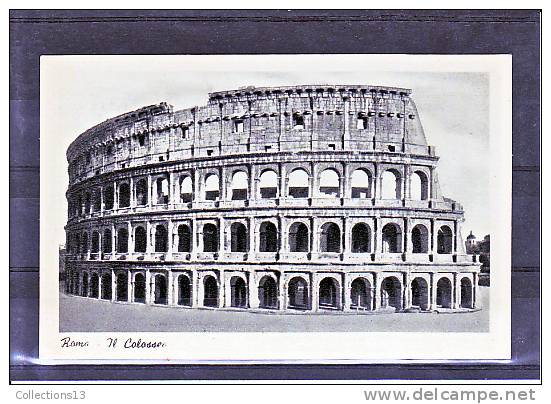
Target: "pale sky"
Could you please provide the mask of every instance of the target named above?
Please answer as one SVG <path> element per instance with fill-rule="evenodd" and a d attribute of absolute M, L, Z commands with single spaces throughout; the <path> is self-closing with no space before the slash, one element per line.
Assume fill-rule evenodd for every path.
<path fill-rule="evenodd" d="M 109 118 L 141 107 L 166 101 L 177 110 L 206 104 L 209 92 L 234 89 L 243 86 L 275 86 L 309 84 L 345 84 L 382 85 L 411 88 L 428 143 L 436 147 L 436 154 L 440 157 L 438 173 L 443 195 L 459 202 L 464 206 L 466 218 L 461 231 L 464 238 L 472 231 L 480 239 L 490 231 L 489 184 L 490 175 L 489 140 L 489 76 L 482 71 L 438 72 L 433 59 L 430 63 L 417 62 L 420 57 L 394 56 L 404 58 L 401 64 L 392 63 L 395 59 L 365 55 L 273 56 L 54 56 L 41 58 L 41 166 L 48 165 L 48 178 L 53 177 L 41 197 L 50 197 L 59 208 L 59 226 L 51 230 L 51 236 L 57 245 L 65 242 L 64 226 L 67 219 L 65 194 L 68 184 L 66 148 L 83 131 Z"/>

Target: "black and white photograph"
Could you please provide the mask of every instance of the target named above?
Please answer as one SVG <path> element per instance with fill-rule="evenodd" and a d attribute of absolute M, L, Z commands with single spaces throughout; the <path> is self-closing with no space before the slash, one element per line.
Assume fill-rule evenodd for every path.
<path fill-rule="evenodd" d="M 511 116 L 511 58 L 507 56 L 355 55 L 102 56 L 41 56 L 41 264 L 41 358 L 65 360 L 96 359 L 211 361 L 230 360 L 273 361 L 385 361 L 409 359 L 508 359 L 510 355 L 510 203 L 505 195 L 510 194 Z"/>

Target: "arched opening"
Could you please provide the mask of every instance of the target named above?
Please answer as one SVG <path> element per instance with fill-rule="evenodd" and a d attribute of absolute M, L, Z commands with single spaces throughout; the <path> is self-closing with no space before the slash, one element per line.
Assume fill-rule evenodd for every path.
<path fill-rule="evenodd" d="M 95 231 L 92 233 L 91 248 L 91 252 L 94 253 L 99 253 L 100 245 L 100 239 L 99 232 Z"/>
<path fill-rule="evenodd" d="M 135 275 L 134 280 L 134 302 L 141 303 L 146 303 L 146 279 L 144 275 L 141 273 L 139 273 Z"/>
<path fill-rule="evenodd" d="M 211 174 L 206 177 L 205 184 L 205 192 L 204 199 L 207 200 L 218 200 L 220 192 L 219 190 L 220 188 L 219 179 L 217 175 L 215 174 Z"/>
<path fill-rule="evenodd" d="M 234 224 L 233 222 L 230 229 L 231 231 L 231 252 L 247 252 L 247 229 L 245 225 L 236 221 Z"/>
<path fill-rule="evenodd" d="M 115 290 L 116 296 L 115 294 L 116 301 L 128 301 L 128 275 L 125 271 L 124 273 L 118 273 L 116 276 L 116 292 Z M 144 289 L 145 287 L 145 279 L 144 281 Z M 136 278 L 137 280 L 137 275 Z"/>
<path fill-rule="evenodd" d="M 412 253 L 428 253 L 428 240 L 429 240 L 427 228 L 423 225 L 418 224 L 414 227 L 411 234 L 412 240 Z"/>
<path fill-rule="evenodd" d="M 429 300 L 428 285 L 425 279 L 421 278 L 416 278 L 411 282 L 412 303 L 411 303 L 413 307 L 418 307 L 423 310 L 427 309 L 429 305 Z"/>
<path fill-rule="evenodd" d="M 101 210 L 101 188 L 98 188 L 94 191 L 93 196 L 93 201 L 92 208 L 93 212 L 100 212 Z"/>
<path fill-rule="evenodd" d="M 339 197 L 340 194 L 339 189 L 339 174 L 335 170 L 331 169 L 326 169 L 321 173 L 320 178 L 319 192 L 322 197 Z"/>
<path fill-rule="evenodd" d="M 276 173 L 271 170 L 267 170 L 261 174 L 259 183 L 260 197 L 264 199 L 276 198 L 278 194 L 278 178 Z"/>
<path fill-rule="evenodd" d="M 230 279 L 231 297 L 231 307 L 243 308 L 247 308 L 247 286 L 245 281 L 240 277 L 235 276 Z"/>
<path fill-rule="evenodd" d="M 91 277 L 90 284 L 90 297 L 95 298 L 99 298 L 99 276 L 97 273 L 93 273 Z"/>
<path fill-rule="evenodd" d="M 382 180 L 381 199 L 401 199 L 401 180 L 399 172 L 395 170 L 388 170 L 383 173 Z"/>
<path fill-rule="evenodd" d="M 213 276 L 209 275 L 204 278 L 204 294 L 203 305 L 206 307 L 218 307 L 218 284 L 216 280 Z"/>
<path fill-rule="evenodd" d="M 82 287 L 81 294 L 83 297 L 87 297 L 89 293 L 89 277 L 88 273 L 84 273 L 83 276 Z"/>
<path fill-rule="evenodd" d="M 296 222 L 291 225 L 289 231 L 289 248 L 291 252 L 309 252 L 309 233 L 308 228 L 305 224 L 300 222 Z"/>
<path fill-rule="evenodd" d="M 320 242 L 320 252 L 329 252 L 340 253 L 341 249 L 341 234 L 340 229 L 338 225 L 334 223 L 326 223 L 321 227 Z"/>
<path fill-rule="evenodd" d="M 352 173 L 351 180 L 351 198 L 372 198 L 371 186 L 372 188 L 372 180 L 370 172 L 366 170 L 362 169 L 357 169 Z"/>
<path fill-rule="evenodd" d="M 112 278 L 110 273 L 104 273 L 101 278 L 101 298 L 107 300 L 111 300 L 112 296 Z"/>
<path fill-rule="evenodd" d="M 142 178 L 142 179 L 138 180 L 136 184 L 136 202 L 138 206 L 144 206 L 148 204 L 148 184 L 146 179 Z"/>
<path fill-rule="evenodd" d="M 192 178 L 189 176 L 182 176 L 184 177 L 180 177 L 180 202 L 185 203 L 191 202 L 193 198 L 193 187 Z"/>
<path fill-rule="evenodd" d="M 398 253 L 402 252 L 402 243 L 401 230 L 398 225 L 393 223 L 389 223 L 384 226 L 382 230 L 382 241 L 383 253 Z"/>
<path fill-rule="evenodd" d="M 190 227 L 186 225 L 183 224 L 178 226 L 178 252 L 191 252 L 191 248 L 192 240 Z"/>
<path fill-rule="evenodd" d="M 168 250 L 168 233 L 166 227 L 163 225 L 157 225 L 155 229 L 155 252 L 167 252 Z"/>
<path fill-rule="evenodd" d="M 216 225 L 211 223 L 208 223 L 203 226 L 203 244 L 204 252 L 218 252 L 218 229 Z"/>
<path fill-rule="evenodd" d="M 112 210 L 114 206 L 114 189 L 113 185 L 109 185 L 104 188 L 104 205 L 106 210 Z"/>
<path fill-rule="evenodd" d="M 242 171 L 238 171 L 233 174 L 232 178 L 231 187 L 231 200 L 246 200 L 248 197 L 248 177 L 246 173 Z"/>
<path fill-rule="evenodd" d="M 402 309 L 402 290 L 400 281 L 395 277 L 388 277 L 383 280 L 381 287 L 381 307 L 386 308 L 393 307 L 397 311 Z"/>
<path fill-rule="evenodd" d="M 304 170 L 300 169 L 296 169 L 290 173 L 289 177 L 288 186 L 288 196 L 292 198 L 309 198 L 309 178 L 308 173 Z"/>
<path fill-rule="evenodd" d="M 145 228 L 141 226 L 139 226 L 135 228 L 135 235 L 134 246 L 135 252 L 140 253 L 145 253 L 147 249 L 147 233 Z"/>
<path fill-rule="evenodd" d="M 277 252 L 278 235 L 277 228 L 273 223 L 269 222 L 263 222 L 260 227 L 260 235 L 259 252 Z"/>
<path fill-rule="evenodd" d="M 88 238 L 88 234 L 89 233 L 85 232 L 82 235 L 81 253 L 85 254 L 87 253 L 89 248 Z"/>
<path fill-rule="evenodd" d="M 128 253 L 128 232 L 127 228 L 119 228 L 117 232 L 117 253 Z"/>
<path fill-rule="evenodd" d="M 452 230 L 447 226 L 445 225 L 440 227 L 438 231 L 437 238 L 437 254 L 452 254 L 453 236 Z"/>
<path fill-rule="evenodd" d="M 447 278 L 441 278 L 437 283 L 437 295 L 436 302 L 437 306 L 445 308 L 451 308 L 452 304 L 452 286 L 451 281 Z"/>
<path fill-rule="evenodd" d="M 159 204 L 167 204 L 169 199 L 169 182 L 167 178 L 163 177 L 158 177 L 155 182 L 156 192 L 156 203 Z"/>
<path fill-rule="evenodd" d="M 167 278 L 161 274 L 157 274 L 155 277 L 154 288 L 155 286 L 154 293 L 154 304 L 161 304 L 165 305 L 168 303 L 167 282 Z"/>
<path fill-rule="evenodd" d="M 328 277 L 322 280 L 319 284 L 319 307 L 324 308 L 338 308 L 338 282 L 334 278 Z"/>
<path fill-rule="evenodd" d="M 363 223 L 357 223 L 352 229 L 352 253 L 367 253 L 371 252 L 371 232 L 370 228 L 367 224 Z"/>
<path fill-rule="evenodd" d="M 428 200 L 428 181 L 427 177 L 425 173 L 421 171 L 415 171 L 411 177 L 411 199 L 416 200 Z"/>
<path fill-rule="evenodd" d="M 264 276 L 260 281 L 258 290 L 259 306 L 261 308 L 276 309 L 278 306 L 278 290 L 276 281 L 272 277 L 268 276 Z"/>
<path fill-rule="evenodd" d="M 125 208 L 130 206 L 130 186 L 128 183 L 124 182 L 119 185 L 119 195 L 118 204 L 119 208 Z"/>
<path fill-rule="evenodd" d="M 307 310 L 309 306 L 309 298 L 308 285 L 304 278 L 296 277 L 291 279 L 289 283 L 288 288 L 289 307 L 299 309 Z"/>
<path fill-rule="evenodd" d="M 85 205 L 84 212 L 86 215 L 90 214 L 91 210 L 91 195 L 88 191 L 85 195 Z"/>
<path fill-rule="evenodd" d="M 372 310 L 372 297 L 371 284 L 367 279 L 363 278 L 356 278 L 351 284 L 350 294 L 351 300 L 350 304 L 352 309 Z"/>
<path fill-rule="evenodd" d="M 463 308 L 473 308 L 473 301 L 472 284 L 469 278 L 462 278 L 461 281 L 461 297 L 460 306 Z"/>
<path fill-rule="evenodd" d="M 112 251 L 112 235 L 111 230 L 107 229 L 105 229 L 103 235 L 102 249 L 103 253 L 111 253 Z"/>
<path fill-rule="evenodd" d="M 185 275 L 180 275 L 178 278 L 178 305 L 187 306 L 189 307 L 192 306 L 192 288 L 191 281 L 189 277 Z"/>

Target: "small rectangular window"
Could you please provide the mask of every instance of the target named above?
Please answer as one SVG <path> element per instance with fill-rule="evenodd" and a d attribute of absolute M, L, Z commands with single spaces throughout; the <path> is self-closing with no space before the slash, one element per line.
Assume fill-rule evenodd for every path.
<path fill-rule="evenodd" d="M 357 120 L 357 129 L 363 130 L 361 129 L 367 129 L 368 127 L 368 125 L 367 118 L 361 117 L 360 116 Z"/>
<path fill-rule="evenodd" d="M 391 152 L 395 152 L 395 146 L 393 145 L 388 145 L 388 150 Z"/>
<path fill-rule="evenodd" d="M 144 146 L 145 142 L 145 136 L 143 135 L 139 135 L 138 138 L 139 144 L 142 148 Z"/>
<path fill-rule="evenodd" d="M 244 121 L 242 120 L 235 120 L 234 123 L 234 132 L 237 133 L 243 133 L 244 131 Z"/>
<path fill-rule="evenodd" d="M 336 149 L 336 145 L 334 144 L 329 144 L 328 146 L 330 150 L 334 150 Z"/>
<path fill-rule="evenodd" d="M 213 152 L 213 151 L 212 149 L 208 149 L 207 152 L 207 156 L 212 156 Z"/>
<path fill-rule="evenodd" d="M 266 152 L 272 149 L 272 146 L 265 146 L 265 150 Z"/>
<path fill-rule="evenodd" d="M 163 162 L 164 160 L 164 156 L 160 156 L 159 159 L 160 162 Z"/>
<path fill-rule="evenodd" d="M 182 136 L 184 139 L 188 138 L 189 134 L 189 127 L 182 127 Z"/>
<path fill-rule="evenodd" d="M 293 117 L 293 129 L 298 130 L 303 130 L 304 128 L 304 117 L 301 115 L 294 114 Z"/>

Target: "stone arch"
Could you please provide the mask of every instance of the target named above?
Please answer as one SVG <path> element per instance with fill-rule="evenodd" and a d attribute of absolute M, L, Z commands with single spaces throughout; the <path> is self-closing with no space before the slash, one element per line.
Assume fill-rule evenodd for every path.
<path fill-rule="evenodd" d="M 185 224 L 180 224 L 177 229 L 178 235 L 178 241 L 177 252 L 192 252 L 192 235 L 191 230 L 189 226 Z"/>
<path fill-rule="evenodd" d="M 115 297 L 116 301 L 128 301 L 128 274 L 125 270 L 125 272 L 120 272 L 116 274 L 116 284 Z"/>
<path fill-rule="evenodd" d="M 203 306 L 208 307 L 218 307 L 218 297 L 219 291 L 218 293 L 219 286 L 218 288 L 218 283 L 215 277 L 211 275 L 204 276 L 203 283 L 204 296 L 203 299 Z"/>
<path fill-rule="evenodd" d="M 144 274 L 142 273 L 137 273 L 134 277 L 134 302 L 141 303 L 146 303 L 146 293 L 147 289 L 146 284 L 146 278 Z"/>
<path fill-rule="evenodd" d="M 473 296 L 473 292 L 472 281 L 467 277 L 462 277 L 460 284 L 461 291 L 460 300 L 460 307 L 465 308 L 474 308 Z"/>
<path fill-rule="evenodd" d="M 144 206 L 148 204 L 148 183 L 146 179 L 144 178 L 140 178 L 137 182 L 135 186 L 136 192 L 136 204 L 139 206 Z"/>
<path fill-rule="evenodd" d="M 220 196 L 220 186 L 219 179 L 218 175 L 214 173 L 210 173 L 205 177 L 205 181 L 204 188 L 205 186 L 204 199 L 207 200 L 218 200 Z"/>
<path fill-rule="evenodd" d="M 258 291 L 259 307 L 262 308 L 273 309 L 277 309 L 278 305 L 278 288 L 276 280 L 272 276 L 266 275 L 261 278 L 259 282 Z"/>
<path fill-rule="evenodd" d="M 111 300 L 112 296 L 112 277 L 110 272 L 107 272 L 101 275 L 101 299 L 110 300 Z"/>
<path fill-rule="evenodd" d="M 371 252 L 371 230 L 369 226 L 365 223 L 358 223 L 353 226 L 352 231 L 352 253 L 367 253 Z"/>
<path fill-rule="evenodd" d="M 307 310 L 309 307 L 309 289 L 308 282 L 303 278 L 299 276 L 296 276 L 289 280 L 288 287 L 288 297 L 289 307 L 296 309 Z"/>
<path fill-rule="evenodd" d="M 319 192 L 320 196 L 327 197 L 340 197 L 340 178 L 339 174 L 336 170 L 331 168 L 327 168 L 321 172 L 319 179 Z"/>
<path fill-rule="evenodd" d="M 212 223 L 207 223 L 203 225 L 203 248 L 204 252 L 217 252 L 219 247 L 218 238 L 218 226 Z"/>
<path fill-rule="evenodd" d="M 296 168 L 289 174 L 288 179 L 288 196 L 292 198 L 309 198 L 309 176 L 306 170 L 300 168 Z"/>
<path fill-rule="evenodd" d="M 165 305 L 168 304 L 168 285 L 166 276 L 163 274 L 156 274 L 154 277 L 154 304 L 161 304 Z"/>
<path fill-rule="evenodd" d="M 100 236 L 98 231 L 93 231 L 92 235 L 91 244 L 91 253 L 99 253 L 100 247 Z"/>
<path fill-rule="evenodd" d="M 242 308 L 246 308 L 248 305 L 248 290 L 246 281 L 242 277 L 238 276 L 232 276 L 230 280 L 230 303 L 231 307 Z"/>
<path fill-rule="evenodd" d="M 244 171 L 238 170 L 240 171 L 236 171 L 232 174 L 231 187 L 231 200 L 244 200 L 248 199 L 248 191 L 249 181 L 247 173 Z"/>
<path fill-rule="evenodd" d="M 437 254 L 451 254 L 453 249 L 453 233 L 450 227 L 446 225 L 444 225 L 439 228 L 437 235 Z"/>
<path fill-rule="evenodd" d="M 231 234 L 231 252 L 247 252 L 248 247 L 247 227 L 243 223 L 237 222 L 233 222 L 230 228 Z"/>
<path fill-rule="evenodd" d="M 193 181 L 191 176 L 189 175 L 185 175 L 181 176 L 179 181 L 180 197 L 180 202 L 185 203 L 187 203 L 192 202 L 193 198 Z"/>
<path fill-rule="evenodd" d="M 401 175 L 397 170 L 393 169 L 388 169 L 383 172 L 381 182 L 381 199 L 401 199 Z"/>
<path fill-rule="evenodd" d="M 320 240 L 320 252 L 328 252 L 341 253 L 341 234 L 340 227 L 336 224 L 332 222 L 328 222 L 321 225 Z"/>
<path fill-rule="evenodd" d="M 145 253 L 147 250 L 147 233 L 146 229 L 142 226 L 137 226 L 134 231 L 134 251 L 138 253 Z"/>
<path fill-rule="evenodd" d="M 91 277 L 90 280 L 90 297 L 95 298 L 99 298 L 99 292 L 100 294 L 99 287 L 99 276 L 97 272 L 93 272 Z"/>
<path fill-rule="evenodd" d="M 416 200 L 428 200 L 428 179 L 426 174 L 422 171 L 414 171 L 411 176 L 411 184 L 410 188 L 411 192 L 411 199 Z"/>
<path fill-rule="evenodd" d="M 438 307 L 447 308 L 452 308 L 452 282 L 447 277 L 443 277 L 438 280 L 437 285 L 437 290 L 436 303 Z"/>
<path fill-rule="evenodd" d="M 103 253 L 111 253 L 112 251 L 112 233 L 110 229 L 105 229 L 103 233 L 103 237 L 102 248 Z"/>
<path fill-rule="evenodd" d="M 264 199 L 276 198 L 278 195 L 278 177 L 275 171 L 269 169 L 264 171 L 263 171 L 259 178 L 259 189 L 260 197 Z"/>
<path fill-rule="evenodd" d="M 164 224 L 158 224 L 155 228 L 155 252 L 167 252 L 168 250 L 168 245 L 169 241 L 168 236 L 168 232 Z"/>
<path fill-rule="evenodd" d="M 398 311 L 402 309 L 402 288 L 401 283 L 397 277 L 393 276 L 389 276 L 384 279 L 381 284 L 381 308 L 389 308 L 391 307 Z"/>
<path fill-rule="evenodd" d="M 371 283 L 366 278 L 362 277 L 358 277 L 352 281 L 350 288 L 351 308 L 357 309 L 368 310 L 372 310 L 372 290 Z"/>
<path fill-rule="evenodd" d="M 117 253 L 128 253 L 128 232 L 127 228 L 123 227 L 118 229 L 117 234 Z"/>
<path fill-rule="evenodd" d="M 294 222 L 289 228 L 289 248 L 291 252 L 309 252 L 309 232 L 308 228 L 304 223 L 300 222 Z"/>
<path fill-rule="evenodd" d="M 428 230 L 425 226 L 421 224 L 417 224 L 417 225 L 413 227 L 411 235 L 412 241 L 412 253 L 428 253 L 429 238 L 429 234 Z"/>
<path fill-rule="evenodd" d="M 399 225 L 395 223 L 387 223 L 382 229 L 382 241 L 383 253 L 402 253 L 402 236 L 401 229 Z"/>
<path fill-rule="evenodd" d="M 83 274 L 81 295 L 84 297 L 87 297 L 89 293 L 89 276 L 87 272 L 84 272 Z"/>
<path fill-rule="evenodd" d="M 318 289 L 319 301 L 319 308 L 338 308 L 340 302 L 339 301 L 339 282 L 335 278 L 331 277 L 324 277 L 319 283 Z"/>
<path fill-rule="evenodd" d="M 118 205 L 119 208 L 125 208 L 130 206 L 130 196 L 131 192 L 129 183 L 125 182 L 123 182 L 119 184 Z"/>
<path fill-rule="evenodd" d="M 259 245 L 259 252 L 277 252 L 278 246 L 278 233 L 276 225 L 268 221 L 266 221 L 261 223 L 259 231 L 260 240 Z"/>
<path fill-rule="evenodd" d="M 370 171 L 366 169 L 360 168 L 355 170 L 352 174 L 351 179 L 351 197 L 357 199 L 363 199 L 372 197 L 372 176 Z"/>
<path fill-rule="evenodd" d="M 192 298 L 193 293 L 192 282 L 189 276 L 185 274 L 180 274 L 177 279 L 178 283 L 178 305 L 186 306 L 191 307 L 192 305 Z"/>
<path fill-rule="evenodd" d="M 412 303 L 411 303 L 413 307 L 418 307 L 423 310 L 428 309 L 429 305 L 429 289 L 427 281 L 421 277 L 416 277 L 411 283 Z"/>

